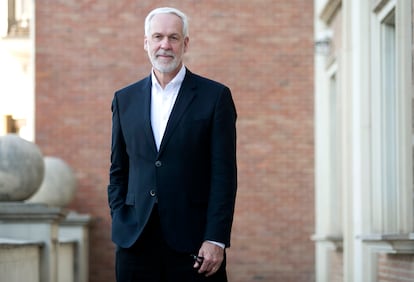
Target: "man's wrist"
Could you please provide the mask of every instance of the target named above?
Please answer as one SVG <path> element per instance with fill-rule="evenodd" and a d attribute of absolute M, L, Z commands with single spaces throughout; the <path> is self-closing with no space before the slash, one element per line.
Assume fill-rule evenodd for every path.
<path fill-rule="evenodd" d="M 218 246 L 222 248 L 223 250 L 225 248 L 225 244 L 218 242 L 209 240 L 205 240 L 208 242 Z"/>

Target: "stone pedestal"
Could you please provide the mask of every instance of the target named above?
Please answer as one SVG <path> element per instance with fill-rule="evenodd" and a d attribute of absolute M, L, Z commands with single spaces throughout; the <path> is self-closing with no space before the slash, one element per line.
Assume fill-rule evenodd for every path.
<path fill-rule="evenodd" d="M 53 282 L 58 281 L 57 270 L 59 224 L 65 217 L 67 212 L 60 208 L 52 207 L 47 207 L 46 205 L 38 204 L 16 203 L 11 202 L 9 203 L 0 203 L 0 238 L 6 238 L 20 240 L 34 241 L 43 244 L 40 257 L 40 281 L 45 282 Z"/>
<path fill-rule="evenodd" d="M 70 167 L 63 160 L 53 157 L 43 157 L 38 147 L 34 144 L 14 135 L 0 136 L 0 251 L 3 250 L 0 260 L 0 281 L 4 278 L 11 282 L 20 282 L 23 274 L 33 280 L 25 280 L 36 282 L 88 282 L 89 223 L 91 219 L 89 215 L 81 215 L 74 212 L 69 212 L 63 209 L 72 199 L 76 190 L 76 178 Z M 26 259 L 25 253 L 38 259 Z M 20 271 L 20 267 L 29 271 Z M 6 278 L 2 274 L 7 274 Z M 25 272 L 34 272 L 29 274 Z"/>
<path fill-rule="evenodd" d="M 31 282 L 40 282 L 40 253 L 43 247 L 42 243 L 24 240 L 20 240 L 4 239 L 0 238 L 0 280 L 10 282 L 20 281 Z"/>
<path fill-rule="evenodd" d="M 88 282 L 88 276 L 89 270 L 88 270 L 89 236 L 89 225 L 91 218 L 89 215 L 79 214 L 75 212 L 69 212 L 66 217 L 61 223 L 59 229 L 59 242 L 75 242 L 75 266 L 74 281 L 81 282 Z"/>

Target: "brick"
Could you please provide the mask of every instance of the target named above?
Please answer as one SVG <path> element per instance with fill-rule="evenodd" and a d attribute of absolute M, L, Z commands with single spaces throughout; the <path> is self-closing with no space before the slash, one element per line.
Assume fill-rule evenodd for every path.
<path fill-rule="evenodd" d="M 239 187 L 231 248 L 228 253 L 228 271 L 232 282 L 271 281 L 314 281 L 314 246 L 310 238 L 314 230 L 313 100 L 313 2 L 308 0 L 274 1 L 219 0 L 205 1 L 183 0 L 167 2 L 172 6 L 180 8 L 190 16 L 190 47 L 184 62 L 192 71 L 227 84 L 232 90 L 238 111 L 238 151 Z M 36 142 L 45 154 L 60 157 L 73 167 L 80 187 L 70 208 L 92 215 L 94 219 L 91 227 L 90 282 L 114 281 L 114 248 L 110 238 L 110 220 L 106 192 L 108 178 L 111 120 L 110 106 L 114 91 L 149 74 L 150 65 L 143 47 L 143 19 L 151 9 L 165 4 L 165 1 L 145 1 L 37 0 L 36 8 Z"/>

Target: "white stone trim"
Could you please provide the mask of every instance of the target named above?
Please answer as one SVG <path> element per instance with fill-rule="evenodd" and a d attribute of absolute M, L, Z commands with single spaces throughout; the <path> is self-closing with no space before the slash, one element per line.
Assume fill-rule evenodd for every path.
<path fill-rule="evenodd" d="M 404 234 L 370 234 L 359 236 L 365 244 L 367 244 L 374 252 L 392 254 L 414 254 L 414 233 L 406 233 Z"/>

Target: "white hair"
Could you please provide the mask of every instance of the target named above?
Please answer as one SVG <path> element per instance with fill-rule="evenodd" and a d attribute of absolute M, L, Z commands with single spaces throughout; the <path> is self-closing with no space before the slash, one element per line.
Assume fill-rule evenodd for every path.
<path fill-rule="evenodd" d="M 164 7 L 160 8 L 157 8 L 151 11 L 147 16 L 145 20 L 145 35 L 148 36 L 150 35 L 150 27 L 151 21 L 154 16 L 158 14 L 173 14 L 177 16 L 181 19 L 183 28 L 182 32 L 184 37 L 188 37 L 189 33 L 188 28 L 188 19 L 186 15 L 184 13 L 177 9 L 168 7 Z"/>

